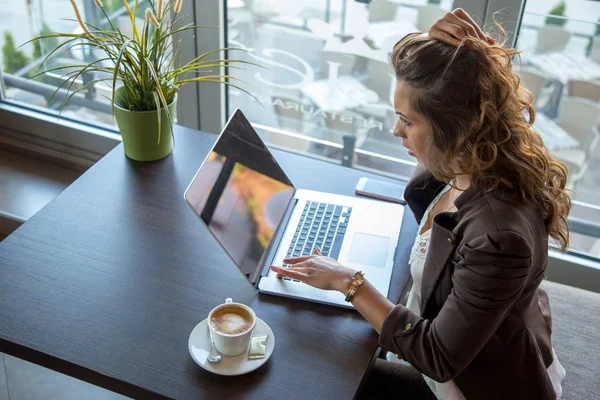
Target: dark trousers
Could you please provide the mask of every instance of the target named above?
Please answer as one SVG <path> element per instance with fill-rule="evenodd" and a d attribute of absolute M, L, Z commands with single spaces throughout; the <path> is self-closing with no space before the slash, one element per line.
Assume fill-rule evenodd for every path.
<path fill-rule="evenodd" d="M 381 359 L 376 359 L 366 383 L 361 390 L 357 398 L 359 400 L 385 400 L 389 399 L 416 400 L 436 400 L 435 395 L 431 391 L 420 373 L 414 367 Z"/>

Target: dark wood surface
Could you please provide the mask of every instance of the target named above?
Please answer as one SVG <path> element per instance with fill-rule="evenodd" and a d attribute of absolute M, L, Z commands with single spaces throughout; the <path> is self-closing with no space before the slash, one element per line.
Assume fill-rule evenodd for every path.
<path fill-rule="evenodd" d="M 153 163 L 138 163 L 125 158 L 121 144 L 31 219 L 0 244 L 0 351 L 25 359 L 134 398 L 223 399 L 352 399 L 377 349 L 377 333 L 354 311 L 257 293 L 234 266 L 183 200 L 184 191 L 217 137 L 178 127 L 175 134 L 175 149 L 171 156 Z M 195 364 L 188 353 L 187 342 L 192 329 L 227 297 L 248 304 L 274 330 L 276 345 L 272 358 L 261 368 L 245 376 L 223 377 L 211 374 Z M 280 151 L 273 152 L 296 187 L 353 195 L 355 183 L 366 173 Z M 397 300 L 408 278 L 407 259 L 417 227 L 407 208 L 390 296 Z"/>

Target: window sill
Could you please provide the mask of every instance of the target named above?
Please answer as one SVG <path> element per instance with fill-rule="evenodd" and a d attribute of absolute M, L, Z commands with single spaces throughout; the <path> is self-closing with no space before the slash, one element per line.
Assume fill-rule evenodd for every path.
<path fill-rule="evenodd" d="M 28 156 L 12 152 L 4 149 L 0 149 L 0 185 L 3 189 L 0 193 L 0 235 L 8 235 L 41 209 L 79 177 L 82 172 L 60 166 Z"/>
<path fill-rule="evenodd" d="M 550 249 L 549 254 L 548 265 L 546 273 L 548 280 L 583 289 L 598 293 L 600 293 L 600 262 L 588 258 L 568 253 L 564 254 Z"/>
<path fill-rule="evenodd" d="M 33 152 L 49 158 L 60 160 L 64 163 L 78 169 L 87 169 L 122 141 L 120 135 L 114 132 L 74 121 L 63 119 L 38 111 L 5 103 L 0 103 L 0 145 L 16 148 L 29 153 Z"/>

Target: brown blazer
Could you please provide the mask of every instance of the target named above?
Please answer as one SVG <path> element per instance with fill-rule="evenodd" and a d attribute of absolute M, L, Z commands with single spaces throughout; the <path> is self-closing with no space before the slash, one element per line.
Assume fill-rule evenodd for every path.
<path fill-rule="evenodd" d="M 422 281 L 421 316 L 400 305 L 396 306 L 384 321 L 379 341 L 383 348 L 395 353 L 424 374 L 439 382 L 454 381 L 467 400 L 482 399 L 553 399 L 557 398 L 546 370 L 553 360 L 551 341 L 551 321 L 548 297 L 539 287 L 547 267 L 548 239 L 543 218 L 534 208 L 516 205 L 507 192 L 493 191 L 486 193 L 471 186 L 455 200 L 457 211 L 440 213 L 434 217 Z M 405 190 L 405 199 L 419 222 L 427 207 L 445 184 L 434 179 L 428 171 L 419 166 Z"/>

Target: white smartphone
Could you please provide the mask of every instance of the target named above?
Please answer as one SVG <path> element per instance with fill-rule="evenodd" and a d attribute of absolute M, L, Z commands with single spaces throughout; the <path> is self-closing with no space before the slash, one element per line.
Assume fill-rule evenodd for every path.
<path fill-rule="evenodd" d="M 406 204 L 403 196 L 406 185 L 399 183 L 398 184 L 386 182 L 364 177 L 359 179 L 359 180 L 355 188 L 355 193 L 359 195 L 370 197 L 386 201 L 402 204 Z"/>

